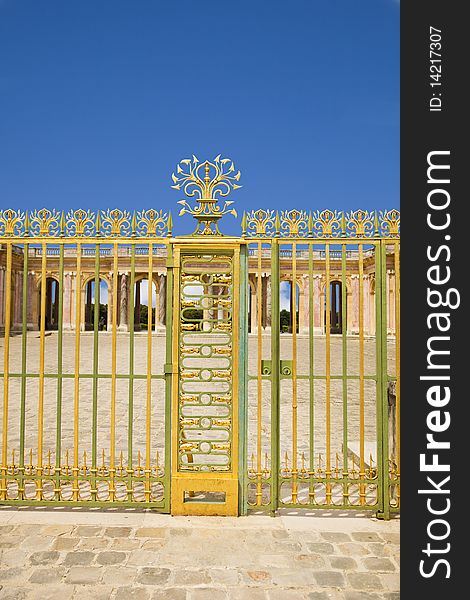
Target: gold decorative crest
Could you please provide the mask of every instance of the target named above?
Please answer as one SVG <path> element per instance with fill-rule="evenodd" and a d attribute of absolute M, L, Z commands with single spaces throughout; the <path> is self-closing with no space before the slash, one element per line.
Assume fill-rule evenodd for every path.
<path fill-rule="evenodd" d="M 101 211 L 102 217 L 102 225 L 101 229 L 104 236 L 111 237 L 128 236 L 131 230 L 130 219 L 130 214 L 127 210 L 122 211 L 118 209 L 109 210 L 109 209 L 106 211 Z"/>
<path fill-rule="evenodd" d="M 166 229 L 168 225 L 169 215 L 161 210 L 148 209 L 150 210 L 144 210 L 137 212 L 136 218 L 137 220 L 136 229 L 136 233 L 141 236 L 151 236 L 164 235 Z"/>
<path fill-rule="evenodd" d="M 30 220 L 30 234 L 34 236 L 49 237 L 54 237 L 59 234 L 60 228 L 61 213 L 54 209 L 51 211 L 44 208 L 43 209 L 35 210 L 31 213 Z"/>
<path fill-rule="evenodd" d="M 275 231 L 275 224 L 276 214 L 274 210 L 267 210 L 259 209 L 244 214 L 242 225 L 243 230 L 250 236 L 265 236 L 274 235 Z"/>
<path fill-rule="evenodd" d="M 347 224 L 347 231 L 356 237 L 370 237 L 374 231 L 374 213 L 362 210 L 358 210 L 353 212 L 348 213 L 346 218 Z"/>
<path fill-rule="evenodd" d="M 308 215 L 306 211 L 299 211 L 294 209 L 289 211 L 281 211 L 281 235 L 289 237 L 305 237 L 308 233 Z"/>
<path fill-rule="evenodd" d="M 328 210 L 316 211 L 312 216 L 313 221 L 312 228 L 319 235 L 323 237 L 330 237 L 339 235 L 341 232 L 341 212 Z"/>
<path fill-rule="evenodd" d="M 383 235 L 393 237 L 398 237 L 400 233 L 400 212 L 395 209 L 387 211 L 380 211 L 380 222 L 381 226 L 380 233 Z"/>
<path fill-rule="evenodd" d="M 65 230 L 67 235 L 71 237 L 75 236 L 80 237 L 94 235 L 96 215 L 89 210 L 79 209 L 75 211 L 71 210 L 67 213 Z"/>
<path fill-rule="evenodd" d="M 187 197 L 196 197 L 198 204 L 193 208 L 185 199 L 177 202 L 183 206 L 178 215 L 191 214 L 199 223 L 194 234 L 213 235 L 221 235 L 218 226 L 218 221 L 224 214 L 231 214 L 236 217 L 238 213 L 229 206 L 234 202 L 226 200 L 222 208 L 217 205 L 218 197 L 226 197 L 231 191 L 243 187 L 237 184 L 240 179 L 240 171 L 233 175 L 235 168 L 233 161 L 227 157 L 222 159 L 220 154 L 212 162 L 208 161 L 201 162 L 193 155 L 192 159 L 182 159 L 178 165 L 176 173 L 172 174 L 173 183 L 172 188 L 178 190 L 183 190 Z"/>
<path fill-rule="evenodd" d="M 6 237 L 20 236 L 24 234 L 25 226 L 25 213 L 20 211 L 15 211 L 11 209 L 0 210 L 0 235 Z"/>

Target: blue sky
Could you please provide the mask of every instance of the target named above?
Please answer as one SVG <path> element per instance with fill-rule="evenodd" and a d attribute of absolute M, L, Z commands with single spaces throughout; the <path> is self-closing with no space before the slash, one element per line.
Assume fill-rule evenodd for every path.
<path fill-rule="evenodd" d="M 317 0 L 213 2 L 140 0 L 74 0 L 0 0 L 0 206 L 29 209 L 45 206 L 59 208 L 171 208 L 176 215 L 181 194 L 171 188 L 171 174 L 179 160 L 194 153 L 200 160 L 221 154 L 232 158 L 242 173 L 242 188 L 232 194 L 238 211 L 254 208 L 345 209 L 385 209 L 399 206 L 399 3 L 395 0 Z M 227 216 L 224 230 L 228 233 L 239 231 L 233 216 Z M 177 232 L 188 231 L 192 224 L 178 218 Z"/>

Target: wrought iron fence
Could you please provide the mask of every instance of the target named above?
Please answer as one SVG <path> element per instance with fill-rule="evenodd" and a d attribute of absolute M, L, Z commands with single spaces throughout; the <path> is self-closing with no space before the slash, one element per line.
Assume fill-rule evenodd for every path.
<path fill-rule="evenodd" d="M 354 211 L 346 214 L 335 211 L 252 211 L 243 215 L 241 237 L 224 238 L 215 226 L 221 214 L 197 214 L 198 230 L 191 236 L 173 238 L 171 214 L 160 211 L 71 211 L 67 214 L 44 209 L 31 214 L 10 210 L 0 211 L 0 323 L 2 342 L 1 503 L 146 506 L 169 513 L 172 506 L 175 483 L 181 470 L 197 473 L 202 489 L 217 490 L 207 475 L 220 470 L 220 455 L 237 471 L 232 473 L 238 485 L 238 512 L 288 508 L 369 509 L 386 518 L 400 507 L 400 369 L 399 212 Z M 231 419 L 220 415 L 221 395 L 198 392 L 190 402 L 181 380 L 188 376 L 183 361 L 202 352 L 205 342 L 177 346 L 181 328 L 214 335 L 211 328 L 237 328 L 236 343 L 207 342 L 210 354 L 218 357 L 213 366 L 206 355 L 203 367 L 191 367 L 194 381 L 233 378 L 234 397 L 224 399 Z M 217 288 L 177 292 L 191 251 L 200 277 L 224 256 L 237 256 L 230 278 L 231 295 L 222 296 Z M 221 372 L 220 356 L 236 368 Z M 187 403 L 197 405 L 197 414 L 186 413 Z M 219 272 L 213 281 L 226 279 L 229 271 Z M 179 498 L 179 511 L 186 501 Z"/>

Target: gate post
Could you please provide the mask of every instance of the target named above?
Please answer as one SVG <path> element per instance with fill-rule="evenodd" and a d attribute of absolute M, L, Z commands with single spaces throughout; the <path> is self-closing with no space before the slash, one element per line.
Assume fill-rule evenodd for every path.
<path fill-rule="evenodd" d="M 388 414 L 388 396 L 387 391 L 388 385 L 387 350 L 387 309 L 386 286 L 386 240 L 380 240 L 376 247 L 376 352 L 377 358 L 376 362 L 377 380 L 377 419 L 378 453 L 377 461 L 379 484 L 378 490 L 379 494 L 379 508 L 377 512 L 377 518 L 388 520 L 390 516 L 388 451 Z"/>
<path fill-rule="evenodd" d="M 243 516 L 247 514 L 248 505 L 247 490 L 247 453 L 248 437 L 247 433 L 248 415 L 248 311 L 248 250 L 247 245 L 240 246 L 240 307 L 239 330 L 239 346 L 240 350 L 239 371 L 239 473 L 239 514 Z"/>
<path fill-rule="evenodd" d="M 271 300 L 272 304 L 271 341 L 271 514 L 274 515 L 279 505 L 279 479 L 280 457 L 280 281 L 279 258 L 279 246 L 278 239 L 274 238 L 271 245 Z"/>
<path fill-rule="evenodd" d="M 171 413 L 172 397 L 173 375 L 173 348 L 172 344 L 173 320 L 173 284 L 174 280 L 173 271 L 174 264 L 173 259 L 173 245 L 171 241 L 167 246 L 166 274 L 167 278 L 166 285 L 166 355 L 164 372 L 165 374 L 165 447 L 164 470 L 165 474 L 164 485 L 164 508 L 165 512 L 170 512 L 171 488 L 171 452 L 172 454 L 171 441 L 172 424 Z"/>

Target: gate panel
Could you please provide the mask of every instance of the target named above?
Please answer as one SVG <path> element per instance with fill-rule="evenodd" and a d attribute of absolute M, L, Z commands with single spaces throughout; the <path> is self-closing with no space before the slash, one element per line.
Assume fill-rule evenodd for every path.
<path fill-rule="evenodd" d="M 397 213 L 393 211 L 380 216 L 360 211 L 343 216 L 327 211 L 310 215 L 297 211 L 283 211 L 279 215 L 269 211 L 255 211 L 245 217 L 250 256 L 249 337 L 248 481 L 247 488 L 248 505 L 253 508 L 275 510 L 280 507 L 372 510 L 388 518 L 389 500 L 397 495 L 388 491 L 388 481 L 399 483 L 399 468 L 393 466 L 399 454 L 399 436 L 396 432 L 399 415 L 399 384 L 395 422 L 391 423 L 387 398 L 390 392 L 386 358 L 392 354 L 398 365 L 399 340 L 396 336 L 399 319 L 398 289 L 390 275 L 397 270 L 399 247 L 397 238 L 387 245 L 380 237 L 398 235 Z M 388 457 L 389 435 L 394 441 L 393 459 Z"/>
<path fill-rule="evenodd" d="M 167 409 L 165 399 L 165 322 L 164 307 L 167 239 L 155 236 L 155 228 L 166 229 L 167 216 L 152 210 L 137 213 L 131 223 L 129 212 L 101 211 L 98 215 L 79 210 L 65 215 L 44 209 L 29 216 L 11 211 L 0 212 L 0 261 L 5 260 L 6 287 L 2 287 L 2 305 L 5 329 L 1 353 L 3 367 L 2 470 L 0 502 L 10 504 L 65 504 L 91 506 L 144 506 L 167 511 L 169 506 L 169 454 L 165 447 Z"/>
<path fill-rule="evenodd" d="M 177 311 L 174 321 L 174 345 L 173 372 L 175 376 L 173 393 L 174 397 L 173 412 L 175 416 L 173 447 L 172 492 L 172 514 L 238 514 L 238 407 L 239 247 L 234 248 L 227 244 L 220 249 L 195 249 L 178 245 L 175 249 L 177 269 L 175 285 L 174 304 Z"/>

